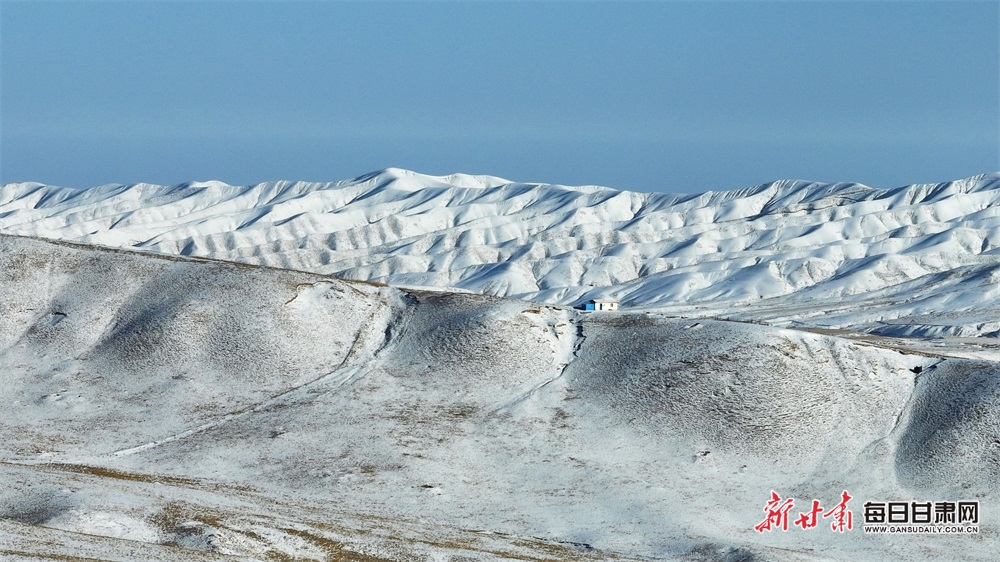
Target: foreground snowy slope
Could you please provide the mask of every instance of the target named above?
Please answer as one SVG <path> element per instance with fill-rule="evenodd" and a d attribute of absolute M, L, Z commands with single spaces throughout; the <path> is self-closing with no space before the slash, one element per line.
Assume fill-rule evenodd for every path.
<path fill-rule="evenodd" d="M 659 308 L 686 314 L 762 314 L 772 321 L 857 329 L 890 335 L 996 336 L 1000 330 L 1000 172 L 947 183 L 882 190 L 859 185 L 781 181 L 741 190 L 687 196 L 625 192 L 606 188 L 511 183 L 495 177 L 458 175 L 435 178 L 395 168 L 333 184 L 276 182 L 240 187 L 213 182 L 174 186 L 110 185 L 83 191 L 35 184 L 11 184 L 0 187 L 0 231 L 4 232 L 297 269 L 400 286 L 446 288 L 573 306 L 593 297 L 617 299 L 630 308 Z M 848 314 L 826 315 L 834 301 Z"/>
<path fill-rule="evenodd" d="M 903 353 L 822 335 L 747 323 L 672 318 L 660 313 L 587 314 L 566 308 L 477 295 L 403 290 L 297 272 L 204 260 L 110 250 L 0 235 L 0 504 L 0 556 L 5 560 L 607 560 L 862 560 L 993 559 L 1000 522 L 1000 369 L 997 362 Z M 982 531 L 972 536 L 868 536 L 859 529 L 864 501 L 979 499 Z M 843 489 L 851 491 L 855 530 L 841 534 L 821 528 L 757 533 L 771 489 L 796 500 L 796 514 L 814 497 L 829 506 Z"/>

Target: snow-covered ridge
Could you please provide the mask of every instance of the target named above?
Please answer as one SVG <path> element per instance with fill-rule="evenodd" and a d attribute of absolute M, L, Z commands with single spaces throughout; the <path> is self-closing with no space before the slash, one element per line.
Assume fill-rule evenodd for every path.
<path fill-rule="evenodd" d="M 883 337 L 857 343 L 827 335 L 746 323 L 677 318 L 661 313 L 590 314 L 561 307 L 469 294 L 407 290 L 336 280 L 321 275 L 0 235 L 0 483 L 0 559 L 180 562 L 234 560 L 489 561 L 544 560 L 553 562 L 759 560 L 790 562 L 817 560 L 952 560 L 994 561 L 1000 504 L 1000 383 L 997 360 L 906 353 L 880 347 Z M 875 540 L 861 530 L 865 501 L 928 501 L 928 497 L 980 501 L 980 536 L 909 535 L 906 540 Z M 794 518 L 815 498 L 827 505 L 849 489 L 854 529 L 840 533 L 823 519 L 818 528 L 756 533 L 772 489 L 795 502 Z"/>
<path fill-rule="evenodd" d="M 1000 300 L 1000 172 L 944 183 L 877 189 L 858 184 L 779 181 L 739 190 L 689 195 L 637 193 L 606 188 L 517 183 L 495 177 L 458 174 L 438 177 L 392 168 L 336 183 L 270 182 L 244 187 L 209 181 L 176 185 L 107 185 L 85 190 L 24 183 L 0 186 L 0 232 L 188 255 L 205 256 L 407 286 L 448 288 L 562 304 L 577 304 L 589 298 L 615 298 L 627 307 L 658 307 L 680 311 L 745 312 L 750 303 L 758 310 L 766 305 L 772 318 L 797 321 L 813 313 L 787 313 L 824 302 L 853 306 L 851 318 L 829 324 L 892 332 L 893 321 L 914 315 L 965 314 Z M 979 315 L 939 327 L 930 321 L 915 329 L 923 334 L 979 335 L 1000 333 Z"/>

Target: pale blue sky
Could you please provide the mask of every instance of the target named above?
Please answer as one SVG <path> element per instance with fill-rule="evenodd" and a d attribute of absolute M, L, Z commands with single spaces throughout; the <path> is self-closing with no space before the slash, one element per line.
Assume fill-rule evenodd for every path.
<path fill-rule="evenodd" d="M 238 185 L 276 179 L 334 181 L 395 165 L 435 175 L 460 172 L 498 175 L 512 180 L 601 185 L 643 191 L 693 192 L 737 188 L 783 178 L 860 182 L 879 187 L 956 179 L 1000 168 L 1000 2 L 487 3 L 191 2 L 1 2 L 0 8 L 0 183 L 29 180 L 79 187 L 115 182 L 173 183 L 214 178 Z"/>

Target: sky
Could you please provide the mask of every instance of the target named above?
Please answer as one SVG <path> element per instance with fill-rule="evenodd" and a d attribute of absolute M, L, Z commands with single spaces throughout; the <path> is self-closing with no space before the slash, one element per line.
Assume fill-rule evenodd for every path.
<path fill-rule="evenodd" d="M 1000 169 L 1000 2 L 440 2 L 29 2 L 0 0 L 0 183 L 31 181 L 82 188 L 108 183 L 173 183 L 212 179 L 240 185 L 275 180 L 337 181 L 392 166 L 434 175 L 458 172 L 495 175 L 514 181 L 606 186 L 637 191 L 692 193 L 746 187 L 778 179 L 853 181 L 884 188 L 957 179 Z"/>

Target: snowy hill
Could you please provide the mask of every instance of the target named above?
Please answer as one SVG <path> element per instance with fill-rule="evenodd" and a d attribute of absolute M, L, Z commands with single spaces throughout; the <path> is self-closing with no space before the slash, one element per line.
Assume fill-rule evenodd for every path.
<path fill-rule="evenodd" d="M 390 169 L 338 183 L 275 182 L 239 187 L 213 182 L 176 185 L 108 185 L 83 191 L 28 183 L 0 187 L 0 232 L 235 261 L 315 272 L 400 286 L 461 290 L 561 305 L 577 305 L 591 298 L 617 298 L 625 308 L 653 308 L 691 315 L 726 315 L 781 323 L 857 329 L 887 335 L 972 336 L 1000 334 L 1000 172 L 946 183 L 876 190 L 862 185 L 781 181 L 741 190 L 691 195 L 634 193 L 604 188 L 514 183 L 495 177 L 461 175 L 434 177 L 398 169 Z M 842 314 L 829 314 L 832 302 Z"/>
<path fill-rule="evenodd" d="M 397 289 L 305 273 L 0 235 L 0 483 L 0 558 L 7 560 L 350 560 L 354 561 L 469 560 L 864 560 L 994 559 L 1000 509 L 1000 389 L 996 362 L 907 353 L 818 334 L 746 323 L 673 318 L 661 313 L 596 314 L 488 296 Z M 870 536 L 860 529 L 864 501 L 932 501 L 979 499 L 983 527 L 975 536 Z M 755 532 L 772 489 L 796 501 L 793 517 L 815 498 L 831 508 L 842 490 L 851 491 L 855 530 L 838 534 L 824 518 L 817 529 Z M 164 211 L 201 188 L 241 193 L 243 189 L 208 187 L 118 189 L 123 193 L 157 193 L 164 205 L 134 212 Z M 128 213 L 124 199 L 118 210 L 89 205 L 90 224 Z M 34 198 L 42 209 L 56 199 Z"/>

